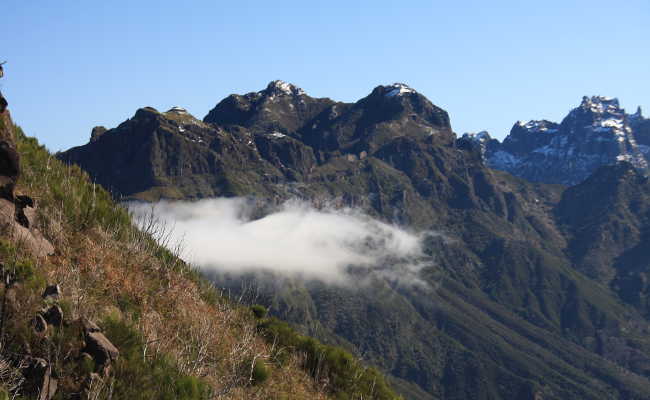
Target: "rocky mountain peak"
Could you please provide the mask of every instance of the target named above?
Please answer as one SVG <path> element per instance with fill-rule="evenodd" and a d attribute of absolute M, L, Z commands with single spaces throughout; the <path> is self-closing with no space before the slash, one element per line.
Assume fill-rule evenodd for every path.
<path fill-rule="evenodd" d="M 485 158 L 486 153 L 490 152 L 496 144 L 498 147 L 500 144 L 497 140 L 492 138 L 488 131 L 481 131 L 479 132 L 474 132 L 464 133 L 461 138 L 458 139 L 457 143 L 460 148 L 467 148 L 466 146 L 479 152 L 480 156 L 481 157 Z"/>
<path fill-rule="evenodd" d="M 470 139 L 481 142 L 485 142 L 490 140 L 492 139 L 488 131 L 481 131 L 479 132 L 474 133 L 472 132 L 468 133 L 464 133 L 462 137 L 466 139 Z"/>
<path fill-rule="evenodd" d="M 527 121 L 518 121 L 514 126 L 520 127 L 529 132 L 552 133 L 557 132 L 558 128 L 558 124 L 545 120 L 531 120 Z"/>
<path fill-rule="evenodd" d="M 530 180 L 549 183 L 577 184 L 585 179 L 600 167 L 626 161 L 641 171 L 647 171 L 650 152 L 648 145 L 648 125 L 639 108 L 635 114 L 627 114 L 620 106 L 618 99 L 604 96 L 584 96 L 579 106 L 570 111 L 560 124 L 545 120 L 517 121 L 502 144 L 495 141 L 483 153 L 487 164 L 493 168 L 507 171 L 513 174 Z M 481 138 L 467 136 L 478 143 L 483 142 Z"/>
<path fill-rule="evenodd" d="M 401 100 L 412 99 L 415 94 L 418 97 L 424 97 L 411 87 L 403 83 L 395 83 L 388 85 L 381 85 L 374 88 L 370 95 L 365 98 L 368 99 L 373 99 L 373 103 L 380 102 L 386 102 L 387 100 L 392 104 L 394 99 Z"/>
<path fill-rule="evenodd" d="M 628 125 L 628 116 L 624 109 L 620 108 L 618 99 L 601 96 L 594 96 L 590 97 L 584 96 L 579 107 L 571 111 L 567 117 L 563 120 L 562 124 L 568 132 L 574 136 L 580 136 L 597 141 L 611 141 L 623 144 L 635 141 L 631 133 L 631 129 Z"/>
<path fill-rule="evenodd" d="M 287 82 L 280 80 L 274 80 L 267 85 L 266 89 L 261 92 L 262 94 L 271 95 L 293 95 L 298 96 L 306 94 L 304 90 L 297 86 Z"/>
<path fill-rule="evenodd" d="M 96 126 L 92 129 L 91 134 L 90 142 L 92 143 L 97 141 L 107 130 L 108 129 L 103 126 Z"/>
<path fill-rule="evenodd" d="M 591 111 L 591 112 L 600 114 L 605 113 L 615 113 L 619 114 L 625 112 L 620 107 L 618 99 L 604 96 L 583 96 L 582 101 L 580 107 L 582 109 Z"/>
<path fill-rule="evenodd" d="M 188 114 L 188 111 L 184 108 L 177 106 L 175 106 L 173 107 L 167 111 L 167 113 L 186 114 Z"/>
<path fill-rule="evenodd" d="M 391 85 L 381 87 L 384 89 L 384 96 L 389 97 L 398 97 L 403 96 L 409 94 L 418 93 L 414 89 L 403 83 L 394 83 Z"/>
<path fill-rule="evenodd" d="M 145 119 L 150 118 L 156 116 L 160 114 L 158 110 L 153 107 L 147 106 L 145 107 L 139 108 L 136 112 L 133 118 L 134 119 Z"/>

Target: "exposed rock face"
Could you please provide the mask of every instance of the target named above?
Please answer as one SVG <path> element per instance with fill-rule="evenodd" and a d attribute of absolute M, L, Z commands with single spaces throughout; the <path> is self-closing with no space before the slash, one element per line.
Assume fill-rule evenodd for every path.
<path fill-rule="evenodd" d="M 434 105 L 422 95 L 402 84 L 378 87 L 367 97 L 354 104 L 337 103 L 329 99 L 314 99 L 293 85 L 274 80 L 265 90 L 244 95 L 232 95 L 221 101 L 201 122 L 179 107 L 162 113 L 150 108 L 139 109 L 133 118 L 108 131 L 86 145 L 69 150 L 59 155 L 63 160 L 81 165 L 101 184 L 118 195 L 151 200 L 161 198 L 193 198 L 255 194 L 267 197 L 287 197 L 285 185 L 320 177 L 317 168 L 338 157 L 356 160 L 371 156 L 393 140 L 397 131 L 402 137 L 450 146 L 454 140 L 447 113 Z"/>
<path fill-rule="evenodd" d="M 54 253 L 54 248 L 43 236 L 34 225 L 35 219 L 34 201 L 27 196 L 18 195 L 14 193 L 16 183 L 20 174 L 20 159 L 16 150 L 14 130 L 14 126 L 10 116 L 6 101 L 0 92 L 0 226 L 14 239 L 23 241 L 33 254 L 39 257 Z"/>
<path fill-rule="evenodd" d="M 20 173 L 19 162 L 19 157 L 15 147 L 15 140 L 13 132 L 13 124 L 10 117 L 9 112 L 6 108 L 7 102 L 0 92 L 0 197 L 8 200 L 13 201 L 13 193 L 16 182 Z"/>
<path fill-rule="evenodd" d="M 484 152 L 486 164 L 493 168 L 503 170 L 535 182 L 573 184 L 581 182 L 603 165 L 611 165 L 621 161 L 627 161 L 640 171 L 647 171 L 650 158 L 650 148 L 647 143 L 650 138 L 650 121 L 642 117 L 640 108 L 635 114 L 628 114 L 620 107 L 617 99 L 598 96 L 584 97 L 580 106 L 571 111 L 567 117 L 559 124 L 543 120 L 539 121 L 517 122 L 502 144 L 491 142 L 491 147 Z M 480 142 L 480 138 L 473 139 Z"/>
<path fill-rule="evenodd" d="M 609 166 L 595 179 L 568 190 L 560 185 L 534 184 L 485 166 L 481 157 L 502 146 L 484 133 L 456 141 L 447 114 L 407 85 L 399 84 L 376 87 L 370 95 L 353 104 L 311 98 L 294 86 L 274 81 L 264 91 L 227 97 L 201 122 L 179 108 L 164 113 L 148 108 L 138 110 L 133 118 L 101 135 L 97 141 L 63 152 L 61 159 L 81 164 L 95 179 L 121 195 L 156 201 L 160 196 L 186 199 L 217 196 L 250 195 L 272 202 L 295 196 L 317 203 L 333 199 L 338 206 L 354 206 L 385 220 L 445 234 L 425 243 L 432 264 L 420 271 L 424 286 L 406 287 L 378 278 L 366 287 L 341 288 L 313 282 L 253 277 L 266 305 L 272 304 L 275 313 L 332 342 L 346 343 L 395 376 L 411 383 L 399 387 L 411 398 L 466 399 L 485 392 L 485 398 L 602 398 L 602 393 L 612 393 L 612 397 L 642 399 L 650 389 L 650 351 L 635 341 L 648 332 L 646 288 L 628 290 L 637 279 L 626 271 L 632 266 L 637 278 L 648 272 L 645 232 L 650 231 L 650 219 L 646 218 L 645 182 Z M 620 116 L 613 103 L 592 109 L 587 100 L 583 110 L 560 125 L 544 121 L 516 125 L 514 131 L 522 140 L 508 140 L 512 157 L 555 143 L 546 137 L 583 128 L 606 138 L 616 137 L 614 122 Z M 599 215 L 598 225 L 569 211 L 593 196 L 588 215 Z M 243 278 L 217 277 L 219 284 L 238 290 Z M 626 260 L 630 257 L 639 263 L 601 266 L 593 260 Z M 618 286 L 635 295 L 626 300 Z M 592 249 L 588 243 L 599 243 L 603 249 Z M 619 215 L 616 206 L 632 211 Z M 601 151 L 589 145 L 585 151 Z"/>

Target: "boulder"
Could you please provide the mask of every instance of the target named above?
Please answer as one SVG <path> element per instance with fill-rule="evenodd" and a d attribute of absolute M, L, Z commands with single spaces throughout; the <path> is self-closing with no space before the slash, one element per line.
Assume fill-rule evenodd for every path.
<path fill-rule="evenodd" d="M 36 229 L 30 229 L 23 225 L 23 223 L 29 224 L 30 212 L 25 213 L 17 207 L 13 200 L 3 197 L 3 193 L 7 194 L 10 193 L 2 189 L 3 176 L 0 176 L 0 227 L 6 232 L 15 240 L 22 243 L 22 245 L 36 257 L 44 257 L 54 253 L 54 246 Z M 13 189 L 11 189 L 11 196 L 13 196 Z"/>
<path fill-rule="evenodd" d="M 34 330 L 35 333 L 40 336 L 45 334 L 48 326 L 46 320 L 39 314 L 34 317 L 31 321 L 31 325 Z"/>
<path fill-rule="evenodd" d="M 50 325 L 57 326 L 61 326 L 63 322 L 63 312 L 61 308 L 57 305 L 53 305 L 47 309 L 43 314 L 45 321 Z"/>
<path fill-rule="evenodd" d="M 82 317 L 80 322 L 81 322 L 85 334 L 88 334 L 94 332 L 101 332 L 101 328 L 93 322 L 87 318 L 86 317 Z"/>
<path fill-rule="evenodd" d="M 84 350 L 92 356 L 96 363 L 103 365 L 106 365 L 117 359 L 119 355 L 119 351 L 106 337 L 102 332 L 90 332 L 85 335 L 86 342 L 86 346 Z"/>
<path fill-rule="evenodd" d="M 45 299 L 51 298 L 52 299 L 58 299 L 61 293 L 60 286 L 57 284 L 53 285 L 51 285 L 47 286 L 42 296 Z"/>
<path fill-rule="evenodd" d="M 20 172 L 19 161 L 19 156 L 16 150 L 12 144 L 5 140 L 0 140 L 0 197 L 10 200 L 13 200 L 13 192 Z"/>
<path fill-rule="evenodd" d="M 36 211 L 34 201 L 31 197 L 23 195 L 16 195 L 14 203 L 15 203 L 15 217 L 17 222 L 26 228 L 32 228 L 35 226 L 36 218 Z"/>

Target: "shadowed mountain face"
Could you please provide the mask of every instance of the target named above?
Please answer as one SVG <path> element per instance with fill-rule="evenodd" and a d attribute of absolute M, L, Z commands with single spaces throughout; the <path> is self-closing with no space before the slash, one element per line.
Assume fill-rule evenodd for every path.
<path fill-rule="evenodd" d="M 219 285 L 240 291 L 243 281 L 258 288 L 259 298 L 277 314 L 325 340 L 346 346 L 393 375 L 395 384 L 408 398 L 425 399 L 601 398 L 645 399 L 650 391 L 650 337 L 647 275 L 649 271 L 650 184 L 629 162 L 604 168 L 574 188 L 534 183 L 485 167 L 481 153 L 498 144 L 455 139 L 447 113 L 405 84 L 378 86 L 369 96 L 352 104 L 312 98 L 295 86 L 276 80 L 261 92 L 228 96 L 201 121 L 178 108 L 162 113 L 150 108 L 138 110 L 133 118 L 111 130 L 95 129 L 91 142 L 59 154 L 60 159 L 83 166 L 97 181 L 121 196 L 145 200 L 192 199 L 220 196 L 253 196 L 273 204 L 295 196 L 319 204 L 357 207 L 383 220 L 442 234 L 427 238 L 425 249 L 429 263 L 420 270 L 420 283 L 409 284 L 355 270 L 360 285 L 337 286 L 269 274 L 225 275 L 212 276 Z M 596 122 L 581 114 L 561 125 L 539 122 L 538 130 L 561 130 Z M 546 143 L 510 144 L 511 151 L 523 154 Z"/>
<path fill-rule="evenodd" d="M 487 165 L 493 168 L 509 172 L 514 175 L 537 182 L 566 184 L 573 185 L 581 182 L 603 165 L 611 165 L 621 161 L 627 161 L 641 171 L 647 171 L 650 158 L 650 149 L 648 145 L 650 137 L 650 120 L 643 117 L 640 108 L 633 114 L 628 114 L 620 107 L 617 99 L 599 96 L 583 97 L 580 106 L 572 110 L 560 124 L 542 120 L 516 123 L 502 144 L 492 138 L 485 132 L 478 134 L 467 134 L 462 138 L 474 142 L 481 148 Z"/>

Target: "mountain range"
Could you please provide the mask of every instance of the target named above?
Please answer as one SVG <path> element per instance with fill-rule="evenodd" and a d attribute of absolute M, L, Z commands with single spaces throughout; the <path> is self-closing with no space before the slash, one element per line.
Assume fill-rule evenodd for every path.
<path fill-rule="evenodd" d="M 640 106 L 634 114 L 628 114 L 621 108 L 617 99 L 600 96 L 585 97 L 579 106 L 571 111 L 560 124 L 544 120 L 518 121 L 502 143 L 494 139 L 485 131 L 474 134 L 464 134 L 463 138 L 474 142 L 480 148 L 486 163 L 489 167 L 505 171 L 534 182 L 555 183 L 573 185 L 583 181 L 601 166 L 615 164 L 620 161 L 627 161 L 641 171 L 647 173 L 650 160 L 650 119 L 643 118 Z"/>
<path fill-rule="evenodd" d="M 340 286 L 266 273 L 212 275 L 215 284 L 237 292 L 244 282 L 256 287 L 262 302 L 279 316 L 327 342 L 343 345 L 390 374 L 394 386 L 409 399 L 647 399 L 650 392 L 650 255 L 650 184 L 646 175 L 650 128 L 642 113 L 625 114 L 616 100 L 599 97 L 586 98 L 560 125 L 545 121 L 518 122 L 502 144 L 483 133 L 456 138 L 447 113 L 405 84 L 379 86 L 357 103 L 344 103 L 325 98 L 313 98 L 294 85 L 274 80 L 262 91 L 223 98 L 201 121 L 178 106 L 164 113 L 147 106 L 114 129 L 93 128 L 90 142 L 57 155 L 62 161 L 79 165 L 118 198 L 154 201 L 162 199 L 191 200 L 214 197 L 251 196 L 270 206 L 292 198 L 359 209 L 387 222 L 417 230 L 436 231 L 426 241 L 425 252 L 431 262 L 419 271 L 420 284 L 408 285 L 378 276 L 363 285 Z"/>

